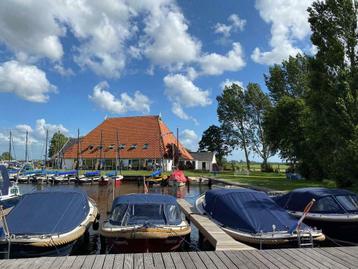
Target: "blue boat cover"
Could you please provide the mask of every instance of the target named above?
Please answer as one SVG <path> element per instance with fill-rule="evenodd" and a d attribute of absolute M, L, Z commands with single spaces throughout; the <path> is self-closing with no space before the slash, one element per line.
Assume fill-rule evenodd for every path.
<path fill-rule="evenodd" d="M 100 176 L 100 171 L 94 171 L 92 172 L 87 172 L 83 175 L 86 177 L 89 177 Z"/>
<path fill-rule="evenodd" d="M 106 175 L 106 176 L 111 177 L 115 177 L 117 175 L 116 171 L 110 171 L 112 172 L 108 172 Z"/>
<path fill-rule="evenodd" d="M 5 166 L 1 165 L 0 166 L 0 170 L 3 181 L 2 187 L 1 191 L 2 195 L 8 195 L 8 192 L 10 185 L 9 175 L 7 170 Z"/>
<path fill-rule="evenodd" d="M 77 173 L 77 171 L 75 170 L 71 170 L 73 171 L 64 171 L 56 172 L 56 175 L 60 176 L 61 175 L 65 175 L 63 176 L 70 175 L 76 175 Z"/>
<path fill-rule="evenodd" d="M 157 177 L 161 175 L 162 171 L 163 170 L 159 169 L 153 172 L 148 176 L 152 177 Z"/>
<path fill-rule="evenodd" d="M 212 218 L 219 222 L 224 226 L 244 232 L 254 234 L 262 232 L 273 232 L 273 225 L 275 225 L 275 231 L 288 231 L 297 224 L 297 219 L 291 216 L 282 208 L 277 205 L 266 193 L 243 188 L 241 189 L 215 189 L 207 191 L 205 195 L 205 200 L 204 209 Z M 302 230 L 309 227 L 305 225 L 301 225 Z"/>
<path fill-rule="evenodd" d="M 89 205 L 87 196 L 84 192 L 76 191 L 42 191 L 23 195 L 18 203 L 10 212 L 7 216 L 7 222 L 11 234 L 22 235 L 63 234 L 64 233 L 69 232 L 78 226 L 87 216 L 89 212 Z"/>
<path fill-rule="evenodd" d="M 306 206 L 312 199 L 316 200 L 315 204 L 317 204 L 320 199 L 327 197 L 340 196 L 353 195 L 355 196 L 356 194 L 347 190 L 339 189 L 315 188 L 300 188 L 292 191 L 284 195 L 280 196 L 274 197 L 275 202 L 283 208 L 293 211 L 302 212 Z M 345 213 L 342 207 L 337 204 L 337 208 L 338 210 L 334 213 Z M 314 212 L 314 206 L 311 211 Z M 319 212 L 324 213 L 322 210 Z"/>
<path fill-rule="evenodd" d="M 130 194 L 117 197 L 113 202 L 110 222 L 115 225 L 123 226 L 140 225 L 178 225 L 182 222 L 180 209 L 174 197 L 169 195 L 157 194 Z"/>

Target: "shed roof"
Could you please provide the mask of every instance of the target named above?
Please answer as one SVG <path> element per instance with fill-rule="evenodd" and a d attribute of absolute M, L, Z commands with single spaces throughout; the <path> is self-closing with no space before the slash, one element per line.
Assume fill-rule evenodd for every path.
<path fill-rule="evenodd" d="M 216 153 L 212 152 L 190 152 L 190 153 L 194 160 L 201 161 L 212 162 L 213 160 L 214 154 Z"/>

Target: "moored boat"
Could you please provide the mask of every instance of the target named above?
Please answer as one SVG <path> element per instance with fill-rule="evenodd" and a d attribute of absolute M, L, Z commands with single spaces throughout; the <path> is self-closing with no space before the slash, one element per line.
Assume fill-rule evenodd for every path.
<path fill-rule="evenodd" d="M 102 239 L 109 248 L 116 252 L 159 252 L 172 251 L 178 249 L 181 245 L 186 235 L 190 234 L 191 230 L 190 226 L 182 217 L 180 209 L 174 197 L 168 195 L 154 194 L 130 194 L 117 197 L 113 202 L 111 213 L 108 221 L 103 222 L 100 233 Z"/>
<path fill-rule="evenodd" d="M 2 252 L 7 251 L 10 242 L 10 258 L 20 257 L 53 256 L 68 255 L 71 251 L 77 240 L 83 236 L 91 224 L 95 223 L 98 213 L 95 203 L 89 199 L 85 193 L 76 191 L 41 191 L 22 195 L 21 199 L 6 217 L 6 225 L 3 225 L 0 236 L 0 247 Z"/>
<path fill-rule="evenodd" d="M 358 195 L 350 191 L 341 189 L 313 188 L 303 188 L 297 189 L 281 196 L 274 197 L 274 199 L 278 205 L 287 210 L 289 214 L 298 218 L 302 216 L 305 205 L 314 198 L 315 201 L 312 207 L 305 217 L 304 222 L 309 225 L 319 228 L 328 236 L 337 239 L 353 242 L 358 242 Z"/>
<path fill-rule="evenodd" d="M 93 171 L 91 172 L 86 172 L 85 174 L 81 175 L 78 177 L 76 182 L 80 184 L 89 184 L 98 183 L 98 182 L 100 179 L 101 175 L 100 171 Z"/>
<path fill-rule="evenodd" d="M 188 180 L 186 176 L 185 176 L 183 171 L 178 169 L 178 170 L 173 171 L 169 178 L 168 182 L 169 186 L 180 187 L 185 186 L 185 185 Z"/>
<path fill-rule="evenodd" d="M 19 200 L 21 195 L 19 187 L 18 187 L 16 182 L 10 182 L 9 175 L 7 170 L 4 166 L 0 166 L 0 170 L 2 179 L 2 186 L 0 196 L 0 204 L 4 210 L 2 213 L 7 214 L 13 206 L 15 206 Z"/>
<path fill-rule="evenodd" d="M 304 224 L 300 224 L 297 219 L 291 216 L 274 202 L 268 195 L 263 192 L 243 188 L 231 189 L 222 188 L 224 189 L 215 189 L 207 191 L 204 195 L 198 198 L 195 206 L 199 213 L 206 214 L 226 232 L 235 239 L 249 244 L 262 246 L 267 245 L 271 246 L 286 245 L 298 245 L 308 244 L 312 245 L 316 241 L 323 241 L 325 238 L 321 231 L 311 228 Z"/>
<path fill-rule="evenodd" d="M 116 172 L 109 172 L 105 175 L 100 177 L 98 184 L 104 186 L 109 184 L 110 182 L 114 181 L 115 186 L 119 180 L 120 182 L 123 178 L 124 177 Z"/>
<path fill-rule="evenodd" d="M 160 169 L 156 169 L 158 170 L 153 171 L 149 176 L 145 178 L 145 182 L 149 184 L 150 185 L 160 184 L 160 185 L 164 186 L 168 184 L 168 176 L 162 174 L 162 170 Z"/>

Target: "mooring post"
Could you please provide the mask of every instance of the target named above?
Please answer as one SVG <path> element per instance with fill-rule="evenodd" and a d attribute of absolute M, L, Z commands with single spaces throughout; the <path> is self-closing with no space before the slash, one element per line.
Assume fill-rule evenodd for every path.
<path fill-rule="evenodd" d="M 212 179 L 210 178 L 209 177 L 208 184 L 209 189 L 213 188 L 212 187 Z"/>

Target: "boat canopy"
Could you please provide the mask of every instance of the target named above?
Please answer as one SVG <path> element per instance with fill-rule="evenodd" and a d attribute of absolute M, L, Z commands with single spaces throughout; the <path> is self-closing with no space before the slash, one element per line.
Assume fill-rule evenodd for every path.
<path fill-rule="evenodd" d="M 73 170 L 69 171 L 59 171 L 55 172 L 55 175 L 60 176 L 72 175 L 76 175 L 77 173 L 77 171 L 76 170 Z"/>
<path fill-rule="evenodd" d="M 87 172 L 83 175 L 86 177 L 91 177 L 100 176 L 100 171 L 93 171 L 91 172 Z"/>
<path fill-rule="evenodd" d="M 185 183 L 187 182 L 187 178 L 185 176 L 183 171 L 181 170 L 177 170 L 173 171 L 169 179 L 170 180 L 178 182 L 182 182 Z"/>
<path fill-rule="evenodd" d="M 180 209 L 174 197 L 173 196 L 158 194 L 130 194 L 117 197 L 113 202 L 112 207 L 112 214 L 111 212 L 110 222 L 115 225 L 125 226 L 140 225 L 179 225 L 182 221 Z"/>
<path fill-rule="evenodd" d="M 274 197 L 275 202 L 285 209 L 292 211 L 302 212 L 306 206 L 312 199 L 316 200 L 311 209 L 310 212 L 315 213 L 327 213 L 342 214 L 346 212 L 358 212 L 358 196 L 354 193 L 350 191 L 342 189 L 313 188 L 312 188 L 300 188 L 292 191 L 282 196 Z"/>
<path fill-rule="evenodd" d="M 18 203 L 10 212 L 6 218 L 10 233 L 10 234 L 21 235 L 49 235 L 66 233 L 71 231 L 81 224 L 85 219 L 89 212 L 89 205 L 87 196 L 84 192 L 78 191 L 41 191 L 23 195 Z"/>
<path fill-rule="evenodd" d="M 277 205 L 266 193 L 248 189 L 242 188 L 238 189 L 214 189 L 206 192 L 205 197 L 204 209 L 212 218 L 219 222 L 225 227 L 234 229 L 253 234 L 264 233 L 276 231 L 288 231 L 297 224 L 297 219 L 291 216 L 282 208 Z M 303 224 L 301 226 L 302 229 L 306 229 L 309 227 Z"/>

